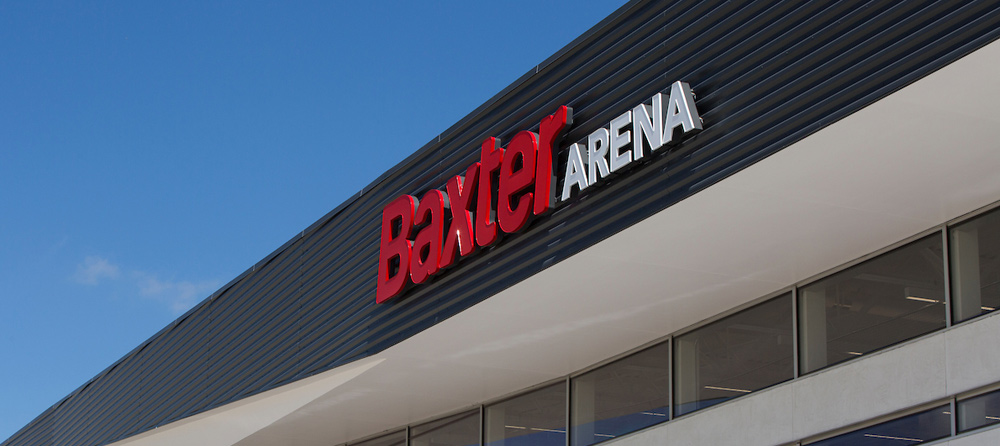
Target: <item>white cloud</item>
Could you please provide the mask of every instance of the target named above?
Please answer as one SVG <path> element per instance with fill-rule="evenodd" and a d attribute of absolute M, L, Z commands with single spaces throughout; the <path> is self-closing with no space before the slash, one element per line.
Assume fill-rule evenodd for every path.
<path fill-rule="evenodd" d="M 96 285 L 103 279 L 117 279 L 120 275 L 120 270 L 118 266 L 110 263 L 107 259 L 96 256 L 89 256 L 84 259 L 83 263 L 77 266 L 77 270 L 72 279 L 79 283 L 89 285 Z"/>
<path fill-rule="evenodd" d="M 135 272 L 134 276 L 137 282 L 141 296 L 164 302 L 168 304 L 174 313 L 179 314 L 189 309 L 195 304 L 218 289 L 223 284 L 218 280 L 207 280 L 198 282 L 161 280 L 154 275 L 141 272 Z"/>
<path fill-rule="evenodd" d="M 136 290 L 139 297 L 161 302 L 167 305 L 171 312 L 179 315 L 186 311 L 218 289 L 224 283 L 220 280 L 189 281 L 185 280 L 161 280 L 157 275 L 137 270 L 129 270 L 125 281 L 118 283 L 134 290 L 128 293 L 135 296 Z M 97 256 L 87 256 L 78 267 L 72 278 L 75 282 L 86 285 L 96 286 L 107 280 L 119 279 L 122 275 L 121 269 L 104 258 Z M 119 287 L 119 292 L 124 291 Z"/>

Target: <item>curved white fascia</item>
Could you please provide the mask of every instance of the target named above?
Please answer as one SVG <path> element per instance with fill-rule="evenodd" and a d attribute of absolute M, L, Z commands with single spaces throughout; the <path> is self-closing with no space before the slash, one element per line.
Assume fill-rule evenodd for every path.
<path fill-rule="evenodd" d="M 286 416 L 295 412 L 311 402 L 379 365 L 385 360 L 373 357 L 361 360 L 221 407 L 178 421 L 112 444 L 112 446 L 170 446 L 179 445 L 230 446 Z"/>

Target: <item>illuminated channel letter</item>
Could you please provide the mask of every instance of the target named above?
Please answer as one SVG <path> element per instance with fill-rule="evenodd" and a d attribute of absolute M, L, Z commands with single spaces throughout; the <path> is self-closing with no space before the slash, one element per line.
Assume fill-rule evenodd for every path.
<path fill-rule="evenodd" d="M 631 141 L 631 133 L 629 130 L 621 131 L 631 123 L 632 118 L 631 111 L 627 111 L 611 121 L 609 129 L 610 135 L 610 171 L 615 172 L 632 162 L 632 150 L 621 152 L 621 149 L 627 147 Z"/>
<path fill-rule="evenodd" d="M 429 276 L 438 272 L 443 237 L 445 210 L 448 206 L 448 200 L 444 193 L 436 189 L 432 189 L 423 195 L 415 212 L 414 221 L 414 227 L 420 228 L 412 244 L 410 263 L 410 277 L 414 284 L 419 284 L 425 282 Z"/>
<path fill-rule="evenodd" d="M 448 268 L 454 264 L 457 250 L 459 255 L 466 256 L 472 253 L 475 248 L 472 214 L 474 208 L 480 167 L 480 163 L 476 162 L 468 167 L 465 177 L 457 176 L 450 179 L 447 184 L 447 196 L 450 200 L 451 222 L 448 231 L 444 234 L 444 238 L 439 265 L 441 269 Z"/>
<path fill-rule="evenodd" d="M 633 151 L 633 157 L 636 161 L 644 156 L 643 140 L 647 141 L 651 152 L 659 149 L 662 145 L 663 124 L 664 120 L 663 114 L 662 101 L 663 96 L 660 92 L 652 97 L 652 106 L 641 104 L 635 107 L 632 111 L 633 131 L 634 138 Z"/>
<path fill-rule="evenodd" d="M 694 95 L 688 84 L 683 82 L 677 81 L 671 85 L 671 90 L 668 102 L 666 106 L 666 119 L 661 140 L 663 144 L 672 143 L 674 130 L 678 127 L 682 127 L 682 133 L 686 133 L 694 130 L 702 130 L 702 122 L 694 102 Z"/>
<path fill-rule="evenodd" d="M 532 187 L 535 180 L 535 167 L 538 150 L 538 135 L 529 131 L 521 131 L 512 138 L 504 152 L 500 173 L 497 208 L 497 218 L 500 228 L 507 233 L 517 232 L 523 228 L 532 212 Z"/>
<path fill-rule="evenodd" d="M 493 204 L 493 191 L 503 159 L 504 150 L 500 147 L 499 139 L 490 137 L 483 141 L 481 151 L 481 164 L 479 178 L 475 236 L 478 245 L 484 247 L 490 245 L 496 241 L 498 237 Z"/>
<path fill-rule="evenodd" d="M 408 239 L 412 236 L 414 213 L 417 203 L 416 198 L 410 195 L 403 195 L 386 205 L 383 212 L 377 284 L 376 297 L 376 303 L 381 303 L 401 293 L 407 284 L 409 276 L 409 271 L 412 242 Z"/>
<path fill-rule="evenodd" d="M 555 189 L 552 185 L 556 183 L 553 159 L 559 143 L 566 130 L 572 123 L 572 108 L 565 106 L 560 106 L 555 113 L 542 119 L 539 128 L 539 146 L 536 164 L 535 187 L 533 211 L 535 215 L 540 215 L 551 210 L 555 197 Z"/>
<path fill-rule="evenodd" d="M 607 177 L 610 173 L 608 164 L 606 158 L 608 151 L 609 139 L 610 139 L 608 130 L 604 128 L 599 128 L 588 136 L 587 153 L 587 171 L 589 175 L 589 183 L 593 184 L 597 182 L 599 178 Z"/>
<path fill-rule="evenodd" d="M 568 151 L 569 157 L 567 161 L 563 187 L 561 197 L 562 202 L 570 198 L 572 187 L 577 186 L 579 191 L 582 191 L 588 187 L 587 175 L 581 155 L 581 148 L 580 144 L 576 143 L 571 145 Z"/>

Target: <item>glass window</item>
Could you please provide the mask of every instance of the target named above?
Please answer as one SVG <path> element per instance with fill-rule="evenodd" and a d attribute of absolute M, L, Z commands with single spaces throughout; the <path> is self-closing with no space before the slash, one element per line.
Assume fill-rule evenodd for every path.
<path fill-rule="evenodd" d="M 956 322 L 966 320 L 984 313 L 993 311 L 1000 306 L 1000 209 L 984 215 L 950 229 L 949 234 L 952 297 L 953 301 L 953 317 Z"/>
<path fill-rule="evenodd" d="M 471 411 L 432 421 L 424 424 L 411 427 L 410 432 L 410 446 L 463 446 L 480 445 L 480 415 L 479 410 Z"/>
<path fill-rule="evenodd" d="M 566 382 L 561 382 L 485 407 L 485 431 L 486 443 L 491 446 L 565 446 L 566 440 L 567 397 Z"/>
<path fill-rule="evenodd" d="M 349 446 L 406 446 L 406 434 L 405 429 L 400 431 L 399 431 L 375 438 L 356 443 L 349 443 Z"/>
<path fill-rule="evenodd" d="M 948 404 L 936 408 L 910 415 L 872 426 L 860 429 L 834 437 L 807 444 L 815 446 L 904 446 L 922 443 L 949 436 L 951 432 L 951 420 Z"/>
<path fill-rule="evenodd" d="M 572 379 L 571 386 L 572 390 L 571 403 L 572 424 L 571 439 L 573 446 L 586 446 L 652 425 L 669 419 L 669 343 L 662 343 L 629 356 Z"/>
<path fill-rule="evenodd" d="M 996 391 L 960 401 L 957 406 L 958 418 L 957 428 L 959 432 L 963 432 L 995 424 L 1000 423 L 1000 391 Z"/>
<path fill-rule="evenodd" d="M 798 306 L 800 346 L 800 366 L 803 374 L 945 327 L 945 318 L 942 236 L 934 234 L 823 279 L 800 289 Z"/>
<path fill-rule="evenodd" d="M 791 379 L 793 375 L 793 354 L 792 301 L 791 294 L 786 294 L 675 338 L 674 351 L 675 414 L 680 415 Z"/>

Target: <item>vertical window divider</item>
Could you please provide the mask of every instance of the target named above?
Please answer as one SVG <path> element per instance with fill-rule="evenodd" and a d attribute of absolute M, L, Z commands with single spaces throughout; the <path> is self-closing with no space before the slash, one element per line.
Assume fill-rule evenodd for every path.
<path fill-rule="evenodd" d="M 667 421 L 673 420 L 675 415 L 674 410 L 674 394 L 675 380 L 674 359 L 674 335 L 669 335 L 666 341 L 668 344 L 668 392 L 668 414 Z"/>
<path fill-rule="evenodd" d="M 957 397 L 952 397 L 949 402 L 951 415 L 950 420 L 951 438 L 957 435 Z"/>
<path fill-rule="evenodd" d="M 799 337 L 798 302 L 798 286 L 793 286 L 791 290 L 792 298 L 792 325 L 793 373 L 793 380 L 800 377 L 799 344 Z"/>
<path fill-rule="evenodd" d="M 481 404 L 479 406 L 479 444 L 482 446 L 486 445 L 485 432 L 485 405 Z"/>
<path fill-rule="evenodd" d="M 409 425 L 408 424 L 405 428 L 405 436 L 404 445 L 409 446 L 410 444 L 410 430 L 411 430 Z"/>
<path fill-rule="evenodd" d="M 571 446 L 572 410 L 572 388 L 570 375 L 567 375 L 565 379 L 566 390 L 565 431 L 566 429 L 565 438 L 565 442 L 566 446 Z"/>
<path fill-rule="evenodd" d="M 946 327 L 950 327 L 954 324 L 953 319 L 951 287 L 950 249 L 950 239 L 947 225 L 942 225 L 941 232 L 943 239 L 942 248 L 942 254 L 944 273 L 944 296 L 946 316 Z"/>

